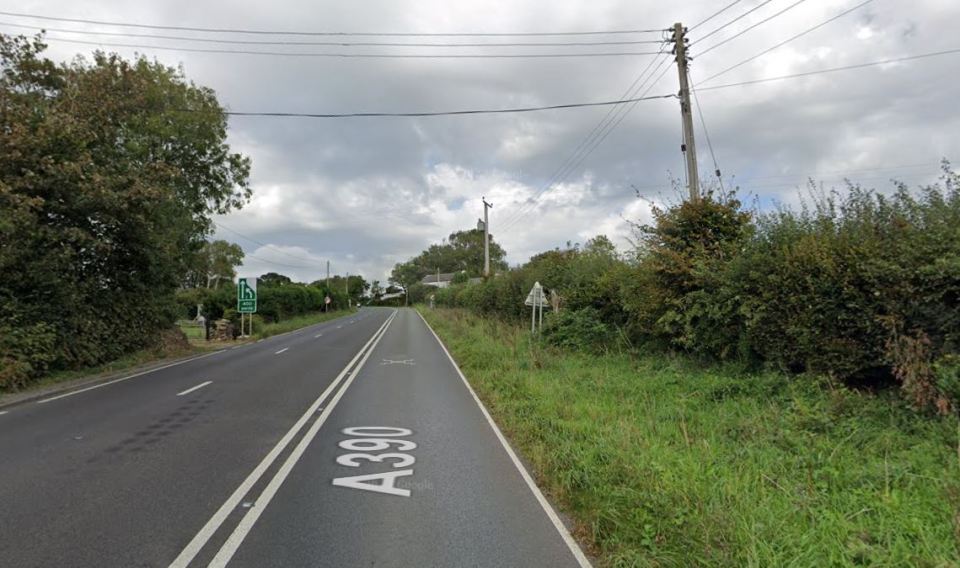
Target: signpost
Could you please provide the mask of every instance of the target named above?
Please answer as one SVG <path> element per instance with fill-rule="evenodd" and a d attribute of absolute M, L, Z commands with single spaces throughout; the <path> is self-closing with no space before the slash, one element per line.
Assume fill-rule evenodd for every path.
<path fill-rule="evenodd" d="M 535 334 L 537 323 L 537 312 L 539 307 L 539 324 L 542 331 L 543 307 L 545 298 L 543 288 L 539 282 L 535 282 L 525 301 L 525 305 L 532 306 L 531 332 Z"/>
<path fill-rule="evenodd" d="M 241 315 L 241 336 L 248 336 L 244 332 L 244 319 L 245 314 L 250 314 L 246 318 L 248 325 L 249 333 L 252 334 L 252 314 L 256 313 L 257 309 L 257 278 L 253 277 L 244 277 L 238 279 L 237 292 L 237 310 Z"/>

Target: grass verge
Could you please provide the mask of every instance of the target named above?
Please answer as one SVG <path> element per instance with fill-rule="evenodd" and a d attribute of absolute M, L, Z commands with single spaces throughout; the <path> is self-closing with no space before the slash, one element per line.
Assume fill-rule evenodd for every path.
<path fill-rule="evenodd" d="M 323 312 L 319 312 L 298 316 L 278 322 L 274 323 L 263 324 L 256 328 L 253 335 L 260 339 L 296 330 L 308 326 L 313 325 L 348 315 L 356 314 L 356 310 L 338 310 L 340 311 Z"/>
<path fill-rule="evenodd" d="M 540 485 L 578 523 L 577 535 L 605 566 L 877 566 L 960 567 L 960 429 L 956 420 L 923 416 L 909 409 L 894 393 L 870 395 L 773 373 L 747 374 L 728 368 L 704 368 L 683 360 L 661 356 L 593 355 L 542 349 L 529 341 L 529 333 L 514 325 L 477 317 L 462 310 L 420 310 L 447 345 L 496 420 L 533 466 Z"/>

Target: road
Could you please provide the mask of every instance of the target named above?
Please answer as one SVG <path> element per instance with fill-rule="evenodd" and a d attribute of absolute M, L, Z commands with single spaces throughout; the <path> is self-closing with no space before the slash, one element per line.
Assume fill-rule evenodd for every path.
<path fill-rule="evenodd" d="M 0 425 L 0 565 L 101 567 L 274 566 L 588 566 L 588 561 L 534 484 L 438 339 L 414 310 L 369 307 L 354 315 L 127 378 L 4 409 Z"/>

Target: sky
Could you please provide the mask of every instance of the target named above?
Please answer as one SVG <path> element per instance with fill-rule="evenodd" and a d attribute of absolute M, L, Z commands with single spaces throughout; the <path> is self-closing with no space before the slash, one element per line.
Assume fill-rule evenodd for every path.
<path fill-rule="evenodd" d="M 960 48 L 953 28 L 960 17 L 957 0 L 875 0 L 814 31 L 712 80 L 707 78 L 863 2 L 851 0 L 742 0 L 700 26 L 696 25 L 732 1 L 572 0 L 368 0 L 362 2 L 209 0 L 203 2 L 51 1 L 0 0 L 0 12 L 150 25 L 311 32 L 444 33 L 526 33 L 666 29 L 679 21 L 690 28 L 691 79 L 701 89 L 695 127 L 701 179 L 712 184 L 715 159 L 726 187 L 738 186 L 742 200 L 762 209 L 799 204 L 808 178 L 842 190 L 844 177 L 885 192 L 893 188 L 892 178 L 914 185 L 937 181 L 940 159 L 960 157 L 960 53 L 770 82 L 706 90 L 711 87 Z M 536 253 L 606 234 L 624 251 L 630 248 L 631 222 L 650 222 L 652 206 L 678 202 L 685 192 L 679 103 L 673 96 L 614 107 L 587 107 L 518 114 L 332 119 L 259 117 L 230 117 L 228 144 L 252 159 L 252 201 L 242 209 L 217 218 L 216 237 L 241 244 L 247 255 L 239 274 L 253 276 L 273 271 L 307 282 L 324 277 L 328 260 L 333 274 L 352 273 L 385 282 L 392 267 L 456 231 L 476 227 L 484 196 L 491 204 L 490 231 L 515 266 Z M 60 40 L 89 41 L 129 57 L 139 52 L 169 65 L 181 65 L 188 79 L 213 89 L 229 111 L 314 113 L 415 112 L 522 107 L 620 100 L 639 76 L 646 97 L 678 93 L 678 71 L 666 55 L 534 58 L 343 58 L 242 54 L 236 50 L 290 53 L 417 54 L 657 52 L 659 45 L 480 47 L 402 47 L 250 45 L 70 33 L 64 30 L 142 34 L 239 41 L 331 41 L 330 37 L 239 34 L 116 27 L 0 14 L 0 32 L 35 33 L 28 25 L 48 28 L 49 57 L 62 61 L 99 48 Z M 334 36 L 333 41 L 412 43 L 552 43 L 662 40 L 662 32 L 628 34 L 564 36 Z M 191 53 L 183 47 L 235 51 L 231 53 Z"/>

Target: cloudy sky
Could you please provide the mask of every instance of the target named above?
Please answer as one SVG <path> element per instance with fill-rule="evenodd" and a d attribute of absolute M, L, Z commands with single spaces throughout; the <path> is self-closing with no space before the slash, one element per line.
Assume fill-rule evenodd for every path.
<path fill-rule="evenodd" d="M 621 108 L 606 122 L 610 106 L 513 114 L 403 118 L 330 119 L 235 117 L 230 120 L 230 144 L 253 159 L 253 201 L 243 210 L 218 219 L 217 237 L 240 243 L 248 255 L 242 274 L 278 271 L 306 282 L 322 277 L 328 259 L 334 273 L 349 272 L 384 281 L 391 267 L 454 231 L 475 226 L 483 195 L 494 204 L 490 227 L 515 264 L 536 252 L 607 233 L 620 247 L 628 248 L 629 220 L 648 221 L 650 204 L 678 200 L 670 180 L 683 180 L 679 105 L 675 99 L 659 99 Z M 172 65 L 182 64 L 189 79 L 216 90 L 223 104 L 231 111 L 315 113 L 408 112 L 502 108 L 618 100 L 639 76 L 647 96 L 677 93 L 677 70 L 657 66 L 661 59 L 650 55 L 564 58 L 344 58 L 189 52 L 180 48 L 309 53 L 436 54 L 652 52 L 660 46 L 646 43 L 596 46 L 476 47 L 386 47 L 224 44 L 173 39 L 110 36 L 49 31 L 50 56 L 62 60 L 97 48 L 60 39 L 91 41 L 128 56 L 140 52 Z M 808 177 L 836 186 L 845 178 L 888 189 L 892 177 L 915 185 L 937 179 L 939 159 L 960 157 L 960 53 L 828 74 L 699 92 L 703 113 L 724 179 L 762 207 L 797 202 Z M 368 0 L 361 2 L 247 1 L 0 1 L 0 12 L 167 26 L 313 32 L 462 33 L 572 32 L 668 28 L 676 21 L 692 26 L 727 5 L 729 0 L 654 1 L 650 0 Z M 960 48 L 954 29 L 960 18 L 960 3 L 955 0 L 877 0 L 789 44 L 702 85 L 708 87 Z M 690 33 L 693 81 L 700 81 L 859 4 L 863 0 L 807 0 L 700 57 L 700 53 L 795 4 L 796 0 L 743 0 Z M 377 36 L 361 37 L 281 36 L 128 28 L 0 15 L 0 32 L 31 34 L 30 25 L 50 29 L 143 34 L 238 41 L 352 41 L 409 43 L 556 43 L 660 40 L 660 33 L 574 36 L 446 37 Z M 702 178 L 711 178 L 712 161 L 699 119 L 696 126 Z M 609 131 L 587 139 L 599 124 L 616 123 Z M 117 47 L 124 43 L 173 49 Z M 759 5 L 754 12 L 730 25 L 724 25 Z"/>

